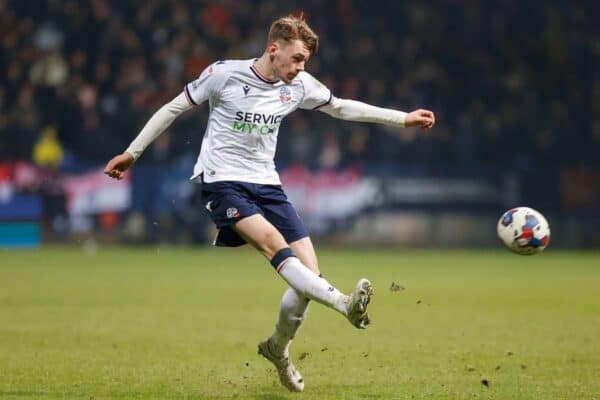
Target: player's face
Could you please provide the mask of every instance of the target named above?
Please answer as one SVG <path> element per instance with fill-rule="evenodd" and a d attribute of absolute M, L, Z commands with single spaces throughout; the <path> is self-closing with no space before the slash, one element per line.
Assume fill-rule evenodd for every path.
<path fill-rule="evenodd" d="M 289 42 L 280 41 L 271 45 L 274 46 L 269 49 L 271 57 L 273 69 L 278 78 L 289 84 L 297 76 L 299 72 L 303 71 L 310 56 L 310 52 L 301 40 L 296 40 Z"/>

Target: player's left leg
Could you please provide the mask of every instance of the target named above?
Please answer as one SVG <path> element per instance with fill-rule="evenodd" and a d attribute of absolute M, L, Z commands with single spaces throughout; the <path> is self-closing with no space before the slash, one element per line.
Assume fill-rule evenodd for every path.
<path fill-rule="evenodd" d="M 304 381 L 300 373 L 295 368 L 291 362 L 289 351 L 289 346 L 303 323 L 306 317 L 310 300 L 292 287 L 288 287 L 284 293 L 279 308 L 278 317 L 273 334 L 259 344 L 259 353 L 271 360 L 271 358 L 287 360 L 291 370 L 286 372 L 291 376 L 281 380 L 284 385 L 291 391 L 302 391 L 304 387 Z M 319 274 L 317 259 L 310 238 L 306 237 L 289 244 L 291 248 L 303 264 L 317 275 Z"/>
<path fill-rule="evenodd" d="M 285 352 L 305 320 L 310 300 L 306 297 L 291 287 L 285 291 L 280 304 L 277 322 L 273 333 L 269 339 L 280 351 Z M 306 237 L 289 244 L 292 250 L 304 265 L 319 276 L 319 270 L 317 258 L 313 245 L 309 237 Z"/>

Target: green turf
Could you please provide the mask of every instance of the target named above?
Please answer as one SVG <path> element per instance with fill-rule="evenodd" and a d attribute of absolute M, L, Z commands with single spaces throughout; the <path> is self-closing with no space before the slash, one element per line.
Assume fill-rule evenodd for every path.
<path fill-rule="evenodd" d="M 0 251 L 0 398 L 161 399 L 172 398 L 301 399 L 583 399 L 600 398 L 600 253 L 547 251 L 536 257 L 518 257 L 507 252 L 465 251 L 349 250 L 319 250 L 321 269 L 340 289 L 349 290 L 360 276 L 372 278 L 376 293 L 369 310 L 374 324 L 364 332 L 355 329 L 339 315 L 318 304 L 312 304 L 309 318 L 291 349 L 307 385 L 303 395 L 289 394 L 278 382 L 271 366 L 256 354 L 256 343 L 271 332 L 284 285 L 264 260 L 249 249 L 197 249 L 150 247 L 134 249 L 102 248 L 90 253 L 78 248 L 48 248 L 32 251 Z M 390 291 L 391 282 L 405 286 L 405 290 Z"/>

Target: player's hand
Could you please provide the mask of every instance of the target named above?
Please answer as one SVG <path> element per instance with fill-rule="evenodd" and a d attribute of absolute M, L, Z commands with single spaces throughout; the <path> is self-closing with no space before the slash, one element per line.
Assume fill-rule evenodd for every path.
<path fill-rule="evenodd" d="M 435 117 L 433 112 L 428 110 L 418 109 L 407 114 L 405 121 L 405 127 L 419 127 L 423 129 L 429 129 L 433 127 L 435 123 Z"/>
<path fill-rule="evenodd" d="M 132 155 L 125 152 L 116 156 L 109 161 L 104 170 L 104 173 L 110 177 L 119 180 L 121 180 L 125 171 L 134 163 L 134 159 Z"/>

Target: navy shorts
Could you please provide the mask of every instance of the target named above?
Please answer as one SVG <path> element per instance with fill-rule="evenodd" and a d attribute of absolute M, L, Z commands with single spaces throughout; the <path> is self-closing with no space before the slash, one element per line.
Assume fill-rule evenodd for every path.
<path fill-rule="evenodd" d="M 201 192 L 202 196 L 202 202 L 219 231 L 214 244 L 218 246 L 241 246 L 247 242 L 233 230 L 232 225 L 241 219 L 256 214 L 261 214 L 282 234 L 287 243 L 291 243 L 302 238 L 309 236 L 298 214 L 288 199 L 280 185 L 267 185 L 233 181 L 223 181 L 211 183 L 202 182 Z"/>

